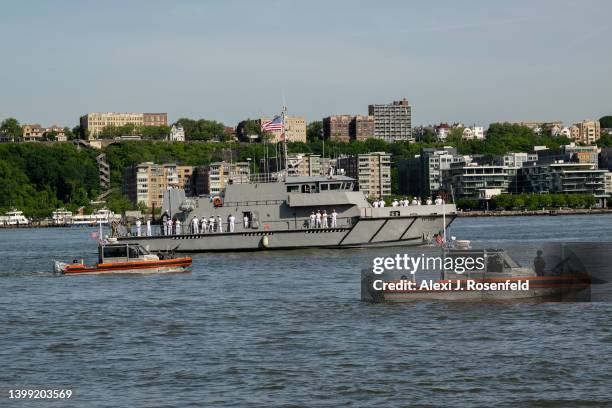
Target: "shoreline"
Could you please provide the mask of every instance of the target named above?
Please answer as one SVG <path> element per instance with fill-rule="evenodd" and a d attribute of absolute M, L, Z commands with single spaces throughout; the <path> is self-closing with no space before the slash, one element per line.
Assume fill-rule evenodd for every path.
<path fill-rule="evenodd" d="M 541 216 L 574 215 L 591 215 L 612 214 L 612 209 L 552 209 L 548 210 L 517 210 L 487 211 L 457 211 L 457 217 L 498 217 L 521 216 Z"/>

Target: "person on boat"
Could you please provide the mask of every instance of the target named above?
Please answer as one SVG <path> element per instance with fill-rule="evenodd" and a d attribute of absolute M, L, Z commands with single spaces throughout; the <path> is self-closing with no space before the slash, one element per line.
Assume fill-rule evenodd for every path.
<path fill-rule="evenodd" d="M 412 205 L 417 205 L 417 201 L 416 197 L 413 197 L 411 204 Z"/>
<path fill-rule="evenodd" d="M 234 232 L 235 228 L 235 216 L 232 214 L 230 214 L 229 218 L 228 216 L 229 232 Z"/>
<path fill-rule="evenodd" d="M 442 198 L 438 196 L 435 201 L 436 206 L 437 205 L 439 205 L 443 204 L 443 202 Z"/>
<path fill-rule="evenodd" d="M 192 233 L 195 234 L 199 234 L 199 219 L 196 217 L 198 216 L 194 216 L 191 223 L 192 223 Z"/>
<path fill-rule="evenodd" d="M 322 227 L 324 228 L 328 228 L 328 215 L 326 211 L 327 210 L 324 210 L 322 216 Z"/>
<path fill-rule="evenodd" d="M 208 220 L 208 226 L 210 233 L 215 232 L 215 217 L 212 215 L 211 215 Z"/>
<path fill-rule="evenodd" d="M 206 233 L 207 231 L 207 219 L 204 215 L 201 220 L 201 227 L 200 229 L 201 233 Z"/>
<path fill-rule="evenodd" d="M 141 223 L 142 225 L 140 218 L 137 218 L 135 225 L 136 225 L 136 233 L 139 238 L 141 235 Z"/>
<path fill-rule="evenodd" d="M 176 219 L 175 222 L 175 226 L 174 224 L 175 230 L 175 235 L 181 235 L 181 224 L 179 219 Z"/>
<path fill-rule="evenodd" d="M 318 228 L 316 229 L 321 228 L 321 212 L 319 209 L 315 215 L 315 227 Z"/>
<path fill-rule="evenodd" d="M 247 215 L 244 215 L 243 220 L 243 226 L 245 230 L 249 228 L 249 219 Z"/>
<path fill-rule="evenodd" d="M 331 226 L 332 228 L 336 228 L 337 226 L 337 215 L 338 215 L 335 209 L 334 208 L 331 214 Z"/>
<path fill-rule="evenodd" d="M 217 225 L 217 232 L 222 233 L 223 231 L 223 223 L 220 215 L 217 215 L 217 221 L 216 219 Z"/>
<path fill-rule="evenodd" d="M 535 271 L 537 276 L 544 276 L 545 268 L 546 264 L 544 259 L 542 256 L 543 251 L 539 250 L 538 249 L 537 254 L 537 255 L 533 262 Z"/>
<path fill-rule="evenodd" d="M 432 205 L 433 202 L 432 201 L 430 197 L 428 197 L 426 201 L 426 205 Z"/>
<path fill-rule="evenodd" d="M 174 235 L 174 223 L 173 219 L 169 218 L 167 222 L 168 234 L 169 235 Z"/>
<path fill-rule="evenodd" d="M 392 202 L 392 207 L 398 207 L 399 205 L 399 203 L 395 198 Z"/>
<path fill-rule="evenodd" d="M 152 236 L 151 221 L 150 219 L 147 219 L 146 224 L 146 232 L 147 236 Z"/>
<path fill-rule="evenodd" d="M 379 206 L 382 208 L 385 207 L 386 204 L 384 200 L 381 198 L 379 202 Z"/>
<path fill-rule="evenodd" d="M 315 221 L 316 217 L 314 211 L 312 211 L 309 218 L 309 228 L 312 229 L 315 227 Z"/>

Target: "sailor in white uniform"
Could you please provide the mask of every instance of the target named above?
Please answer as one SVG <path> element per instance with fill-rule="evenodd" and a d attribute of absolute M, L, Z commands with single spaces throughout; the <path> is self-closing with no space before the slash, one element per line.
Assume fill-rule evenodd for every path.
<path fill-rule="evenodd" d="M 245 230 L 249 228 L 249 220 L 248 216 L 245 215 L 243 218 L 243 226 Z"/>
<path fill-rule="evenodd" d="M 435 201 L 436 206 L 437 205 L 439 205 L 443 204 L 443 202 L 442 198 L 441 198 L 438 196 Z"/>
<path fill-rule="evenodd" d="M 146 224 L 146 230 L 147 236 L 152 236 L 151 221 L 150 219 L 147 219 Z"/>
<path fill-rule="evenodd" d="M 321 212 L 319 209 L 315 215 L 315 227 L 317 228 L 321 228 Z"/>
<path fill-rule="evenodd" d="M 382 199 L 381 198 L 379 203 L 380 207 L 385 207 L 385 201 Z"/>
<path fill-rule="evenodd" d="M 181 223 L 179 219 L 176 219 L 175 224 L 175 234 L 177 235 L 181 235 Z"/>
<path fill-rule="evenodd" d="M 229 228 L 229 232 L 234 232 L 235 226 L 235 216 L 232 214 L 230 214 L 229 218 L 228 216 Z"/>
<path fill-rule="evenodd" d="M 194 216 L 192 220 L 192 233 L 195 234 L 199 234 L 199 218 L 198 220 L 197 216 Z"/>
<path fill-rule="evenodd" d="M 417 201 L 416 197 L 413 197 L 411 204 L 412 205 L 417 205 Z"/>
<path fill-rule="evenodd" d="M 379 207 L 379 203 L 378 200 L 374 200 L 374 202 L 372 204 L 374 208 L 378 208 Z"/>
<path fill-rule="evenodd" d="M 322 215 L 322 227 L 324 228 L 328 228 L 328 215 L 326 211 L 325 209 Z"/>
<path fill-rule="evenodd" d="M 211 233 L 216 231 L 215 226 L 215 217 L 212 215 L 211 215 L 208 220 L 208 226 L 209 230 Z"/>
<path fill-rule="evenodd" d="M 315 227 L 315 219 L 316 217 L 314 211 L 312 211 L 310 216 L 309 219 L 309 228 L 312 229 Z"/>
<path fill-rule="evenodd" d="M 141 235 L 141 221 L 139 217 L 136 221 L 136 233 L 139 238 Z"/>
<path fill-rule="evenodd" d="M 220 215 L 217 215 L 217 231 L 220 233 L 224 232 L 223 231 L 223 223 Z"/>
<path fill-rule="evenodd" d="M 207 219 L 204 215 L 201 220 L 201 233 L 206 233 L 207 231 Z"/>
<path fill-rule="evenodd" d="M 398 207 L 399 205 L 398 201 L 394 199 L 392 202 L 392 207 Z"/>
<path fill-rule="evenodd" d="M 337 215 L 338 215 L 335 209 L 334 209 L 331 214 L 331 226 L 332 228 L 336 228 L 337 226 Z"/>
<path fill-rule="evenodd" d="M 428 197 L 426 201 L 426 205 L 432 205 L 432 201 L 430 197 Z"/>

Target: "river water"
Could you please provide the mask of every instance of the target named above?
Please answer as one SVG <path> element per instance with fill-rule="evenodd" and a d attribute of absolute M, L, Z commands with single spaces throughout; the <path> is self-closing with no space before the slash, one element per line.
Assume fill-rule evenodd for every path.
<path fill-rule="evenodd" d="M 232 254 L 195 254 L 191 273 L 177 275 L 56 277 L 50 273 L 53 259 L 69 260 L 76 256 L 95 261 L 95 242 L 88 236 L 95 229 L 75 228 L 68 229 L 0 230 L 0 406 L 115 407 L 258 406 L 491 406 L 504 407 L 611 406 L 612 328 L 610 303 L 543 303 L 477 304 L 430 302 L 396 305 L 373 305 L 360 302 L 360 269 L 371 265 L 373 257 L 399 253 L 421 254 L 422 248 L 288 251 Z M 518 261 L 528 265 L 542 241 L 610 241 L 611 215 L 584 216 L 472 218 L 457 219 L 451 233 L 478 246 L 507 248 Z M 70 400 L 39 401 L 8 400 L 9 389 L 69 389 L 74 392 Z"/>

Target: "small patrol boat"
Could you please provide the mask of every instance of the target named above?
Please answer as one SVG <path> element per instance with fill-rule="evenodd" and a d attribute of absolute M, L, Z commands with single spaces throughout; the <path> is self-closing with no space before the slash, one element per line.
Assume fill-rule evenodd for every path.
<path fill-rule="evenodd" d="M 592 281 L 590 276 L 582 271 L 573 270 L 564 266 L 567 260 L 563 260 L 555 267 L 545 273 L 537 273 L 534 269 L 522 266 L 503 249 L 494 249 L 474 250 L 469 247 L 469 241 L 461 241 L 461 248 L 446 249 L 442 257 L 445 260 L 449 258 L 462 259 L 482 257 L 483 265 L 477 270 L 470 272 L 442 269 L 440 279 L 416 281 L 414 275 L 410 277 L 397 271 L 386 271 L 379 276 L 368 270 L 362 271 L 361 290 L 361 300 L 376 303 L 400 303 L 424 300 L 459 301 L 506 301 L 532 299 L 538 299 L 546 301 L 581 300 L 588 298 Z"/>
<path fill-rule="evenodd" d="M 171 254 L 165 255 L 161 253 L 155 254 L 149 252 L 139 244 L 127 243 L 119 243 L 114 239 L 110 238 L 108 243 L 100 243 L 98 251 L 99 257 L 98 263 L 92 266 L 85 265 L 83 261 L 74 260 L 73 263 L 69 263 L 54 261 L 54 269 L 55 273 L 67 275 L 94 274 L 140 274 L 163 273 L 175 273 L 184 272 L 192 263 L 192 257 L 181 257 L 175 258 Z"/>

